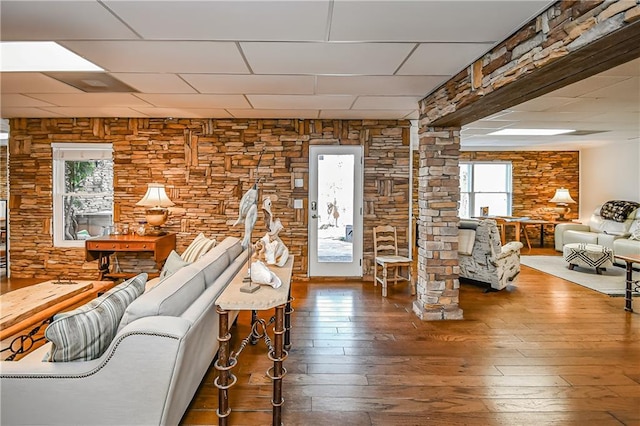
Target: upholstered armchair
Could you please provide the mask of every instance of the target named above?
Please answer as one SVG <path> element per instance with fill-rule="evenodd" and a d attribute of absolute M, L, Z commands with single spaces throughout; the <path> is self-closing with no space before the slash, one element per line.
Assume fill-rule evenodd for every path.
<path fill-rule="evenodd" d="M 500 290 L 508 285 L 516 283 L 520 270 L 520 250 L 524 245 L 520 242 L 510 242 L 501 246 L 500 234 L 495 220 L 491 219 L 477 220 L 461 220 L 459 227 L 459 255 L 460 277 L 490 284 L 492 290 Z"/>

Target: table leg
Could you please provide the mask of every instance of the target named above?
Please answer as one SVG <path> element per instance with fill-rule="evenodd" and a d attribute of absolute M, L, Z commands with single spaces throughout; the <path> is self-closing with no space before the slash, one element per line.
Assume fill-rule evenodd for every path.
<path fill-rule="evenodd" d="M 633 262 L 626 261 L 626 278 L 625 301 L 625 311 L 633 312 L 632 303 L 632 289 L 633 279 L 632 275 L 633 267 L 632 269 Z"/>
<path fill-rule="evenodd" d="M 540 248 L 544 247 L 544 240 L 545 224 L 540 224 Z"/>
<path fill-rule="evenodd" d="M 291 296 L 289 291 L 288 301 L 287 302 L 285 312 L 285 325 L 284 346 L 285 350 L 289 351 L 292 345 L 291 342 L 291 314 L 295 311 L 292 307 L 292 303 L 293 299 Z"/>
<path fill-rule="evenodd" d="M 98 261 L 99 276 L 99 280 L 103 280 L 104 276 L 109 273 L 110 265 L 110 256 L 111 255 L 107 254 L 100 253 Z"/>
<path fill-rule="evenodd" d="M 214 380 L 214 384 L 218 389 L 218 409 L 216 413 L 219 419 L 218 426 L 227 426 L 229 416 L 231 412 L 229 405 L 228 389 L 235 384 L 236 379 L 234 375 L 229 372 L 233 366 L 230 361 L 230 342 L 231 336 L 229 332 L 228 316 L 228 312 L 217 306 L 216 310 L 219 316 L 219 332 L 218 339 L 219 343 L 218 358 L 215 363 L 215 367 L 218 371 L 218 377 Z"/>
<path fill-rule="evenodd" d="M 279 305 L 275 309 L 274 348 L 273 354 L 270 357 L 274 363 L 272 374 L 270 376 L 273 382 L 273 397 L 271 402 L 273 407 L 273 415 L 272 422 L 273 426 L 280 426 L 282 423 L 282 406 L 284 402 L 282 395 L 282 380 L 286 372 L 282 364 L 287 354 L 283 349 L 283 338 L 285 333 L 284 324 L 284 317 L 285 305 Z"/>

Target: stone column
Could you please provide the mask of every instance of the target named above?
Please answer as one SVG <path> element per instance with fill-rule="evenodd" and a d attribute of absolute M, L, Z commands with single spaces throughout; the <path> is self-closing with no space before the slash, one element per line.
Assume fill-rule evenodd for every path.
<path fill-rule="evenodd" d="M 417 295 L 413 305 L 414 312 L 423 320 L 463 319 L 463 312 L 459 306 L 458 219 L 458 203 L 460 194 L 459 181 L 460 127 L 421 127 L 419 138 L 419 152 L 420 156 L 418 202 L 419 206 L 418 231 L 418 272 Z"/>

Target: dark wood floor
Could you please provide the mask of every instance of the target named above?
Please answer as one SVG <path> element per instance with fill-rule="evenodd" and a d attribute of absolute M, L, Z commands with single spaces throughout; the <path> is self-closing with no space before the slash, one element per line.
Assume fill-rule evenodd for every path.
<path fill-rule="evenodd" d="M 407 286 L 390 289 L 388 298 L 382 298 L 380 289 L 369 282 L 294 282 L 293 347 L 286 362 L 284 425 L 640 425 L 640 313 L 625 313 L 623 298 L 612 298 L 523 266 L 519 284 L 497 293 L 484 293 L 481 288 L 468 284 L 461 284 L 460 299 L 465 319 L 461 321 L 421 322 L 411 311 L 411 298 Z M 234 371 L 239 383 L 231 389 L 232 425 L 266 425 L 271 423 L 270 384 L 264 373 L 270 365 L 262 343 L 245 348 Z M 211 367 L 182 421 L 183 425 L 216 425 L 217 391 L 212 384 L 216 371 Z M 242 312 L 234 333 L 234 349 L 248 330 L 249 317 Z"/>
<path fill-rule="evenodd" d="M 411 311 L 411 297 L 406 287 L 390 290 L 387 299 L 382 298 L 380 289 L 367 282 L 294 282 L 293 347 L 286 362 L 284 423 L 288 425 L 615 425 L 640 425 L 640 316 L 623 311 L 623 298 L 612 298 L 523 266 L 519 284 L 497 293 L 484 293 L 482 289 L 468 284 L 461 285 L 460 299 L 465 319 L 461 321 L 421 322 Z M 270 365 L 262 344 L 244 351 L 234 372 L 238 377 L 238 384 L 230 390 L 232 412 L 230 423 L 234 425 L 270 425 L 270 384 L 264 373 Z M 216 424 L 217 390 L 211 385 L 216 374 L 212 367 L 183 419 L 183 425 Z M 235 336 L 248 334 L 248 316 L 241 314 Z"/>

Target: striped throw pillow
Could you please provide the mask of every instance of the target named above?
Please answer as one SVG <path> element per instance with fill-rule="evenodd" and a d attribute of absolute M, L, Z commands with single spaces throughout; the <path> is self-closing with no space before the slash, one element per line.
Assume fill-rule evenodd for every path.
<path fill-rule="evenodd" d="M 127 306 L 140 295 L 144 292 L 147 274 L 143 273 L 120 284 L 94 300 L 74 310 L 55 315 L 53 321 L 45 330 L 45 338 L 53 343 L 51 349 L 45 360 L 55 362 L 84 361 L 99 358 L 106 350 L 115 336 L 118 326 Z"/>
<path fill-rule="evenodd" d="M 181 256 L 182 260 L 189 263 L 193 263 L 206 253 L 216 245 L 216 240 L 206 238 L 203 233 L 200 233 L 192 242 L 183 253 Z"/>

